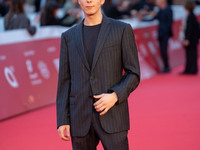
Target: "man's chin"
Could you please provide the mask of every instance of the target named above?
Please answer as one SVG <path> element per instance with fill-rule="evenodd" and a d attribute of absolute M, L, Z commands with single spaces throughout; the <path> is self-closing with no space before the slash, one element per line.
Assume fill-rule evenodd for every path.
<path fill-rule="evenodd" d="M 87 12 L 86 13 L 87 16 L 92 16 L 96 14 L 95 12 L 89 11 Z"/>

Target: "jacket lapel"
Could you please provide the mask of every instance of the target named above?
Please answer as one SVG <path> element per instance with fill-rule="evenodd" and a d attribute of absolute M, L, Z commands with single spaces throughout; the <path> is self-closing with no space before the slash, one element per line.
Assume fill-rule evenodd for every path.
<path fill-rule="evenodd" d="M 95 51 L 95 53 L 93 59 L 92 66 L 91 70 L 90 69 L 90 68 L 85 55 L 83 43 L 82 28 L 83 21 L 79 24 L 77 26 L 75 34 L 76 34 L 76 44 L 77 50 L 83 62 L 83 63 L 88 70 L 89 71 L 91 71 L 93 71 L 97 62 L 98 58 L 103 47 L 103 45 L 105 41 L 106 37 L 109 32 L 110 28 L 109 24 L 110 22 L 107 17 L 103 16 L 103 18 L 101 26 L 98 37 L 96 46 Z"/>
<path fill-rule="evenodd" d="M 96 46 L 94 55 L 93 60 L 91 71 L 91 73 L 94 69 L 96 64 L 101 51 L 103 47 L 103 45 L 107 36 L 109 32 L 110 28 L 109 24 L 110 22 L 106 16 L 103 16 L 103 18 L 101 26 L 98 37 Z"/>
<path fill-rule="evenodd" d="M 83 20 L 81 23 L 77 25 L 76 32 L 75 31 L 76 37 L 75 35 L 76 39 L 76 44 L 77 50 L 83 62 L 83 63 L 88 70 L 89 72 L 90 70 L 90 68 L 85 55 L 83 43 L 82 28 Z"/>

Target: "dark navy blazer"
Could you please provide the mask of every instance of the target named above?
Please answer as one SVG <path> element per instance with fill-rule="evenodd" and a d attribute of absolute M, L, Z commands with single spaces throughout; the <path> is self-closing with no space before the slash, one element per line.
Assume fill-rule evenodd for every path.
<path fill-rule="evenodd" d="M 72 136 L 84 136 L 88 133 L 91 123 L 93 108 L 93 95 L 94 95 L 116 91 L 118 98 L 118 102 L 104 115 L 100 117 L 100 121 L 103 128 L 107 133 L 113 133 L 129 130 L 129 116 L 128 103 L 127 99 L 130 93 L 138 86 L 140 79 L 140 71 L 138 59 L 138 55 L 133 30 L 131 26 L 125 23 L 108 18 L 104 16 L 98 37 L 91 70 L 88 64 L 83 48 L 82 29 L 82 22 L 63 33 L 61 39 L 60 60 L 59 73 L 57 97 L 57 127 L 64 125 L 70 125 L 71 133 Z M 124 69 L 125 74 L 122 73 Z"/>

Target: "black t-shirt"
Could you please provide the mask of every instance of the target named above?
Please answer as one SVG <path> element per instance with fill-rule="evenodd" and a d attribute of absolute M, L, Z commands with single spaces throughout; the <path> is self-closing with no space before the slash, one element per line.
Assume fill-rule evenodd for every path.
<path fill-rule="evenodd" d="M 96 45 L 99 32 L 101 25 L 102 24 L 97 24 L 99 25 L 89 26 L 83 25 L 83 42 L 85 55 L 87 59 L 88 63 L 91 69 L 94 54 L 95 52 Z"/>

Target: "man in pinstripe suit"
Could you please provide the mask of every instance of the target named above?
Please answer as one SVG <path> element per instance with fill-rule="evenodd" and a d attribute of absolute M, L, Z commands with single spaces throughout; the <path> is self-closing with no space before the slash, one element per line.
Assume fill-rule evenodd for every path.
<path fill-rule="evenodd" d="M 95 150 L 100 140 L 105 150 L 128 150 L 128 142 L 127 135 L 129 128 L 129 116 L 128 103 L 127 99 L 130 93 L 138 86 L 140 79 L 140 73 L 137 50 L 134 35 L 131 26 L 125 23 L 107 18 L 101 14 L 101 7 L 106 0 L 78 0 L 79 3 L 85 15 L 85 19 L 80 23 L 62 34 L 61 39 L 60 61 L 57 98 L 57 126 L 60 138 L 69 141 L 71 135 L 73 150 Z M 126 72 L 123 74 L 123 70 Z"/>

